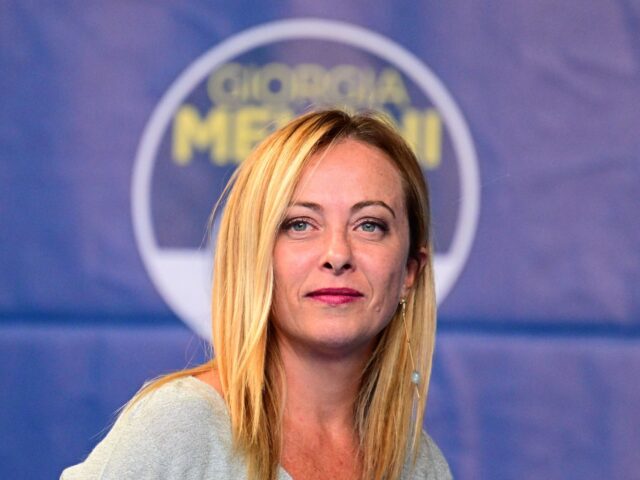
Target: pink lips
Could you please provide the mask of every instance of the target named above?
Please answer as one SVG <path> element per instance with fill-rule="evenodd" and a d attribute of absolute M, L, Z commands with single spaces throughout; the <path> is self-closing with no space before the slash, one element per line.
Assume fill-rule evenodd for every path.
<path fill-rule="evenodd" d="M 362 293 L 356 290 L 348 288 L 324 288 L 310 292 L 306 296 L 330 305 L 340 305 L 353 302 L 363 297 Z"/>

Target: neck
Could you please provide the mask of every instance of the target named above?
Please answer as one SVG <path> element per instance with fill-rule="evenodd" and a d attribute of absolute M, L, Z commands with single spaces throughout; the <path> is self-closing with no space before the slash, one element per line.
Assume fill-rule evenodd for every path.
<path fill-rule="evenodd" d="M 286 381 L 285 414 L 285 421 L 293 426 L 322 430 L 328 433 L 348 430 L 354 432 L 354 408 L 360 385 L 362 372 L 370 353 L 370 348 L 364 348 L 360 351 L 347 354 L 319 354 L 300 347 L 295 348 L 286 341 L 279 341 L 280 355 L 284 369 Z"/>

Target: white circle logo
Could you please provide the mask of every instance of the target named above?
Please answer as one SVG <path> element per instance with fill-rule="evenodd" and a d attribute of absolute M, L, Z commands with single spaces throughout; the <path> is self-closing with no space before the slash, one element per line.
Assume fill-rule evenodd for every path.
<path fill-rule="evenodd" d="M 438 302 L 442 302 L 460 274 L 470 252 L 479 216 L 479 176 L 475 152 L 469 131 L 458 107 L 440 80 L 416 56 L 380 34 L 343 22 L 315 19 L 294 19 L 269 23 L 241 32 L 208 51 L 189 66 L 170 87 L 158 104 L 144 130 L 135 161 L 132 184 L 132 212 L 135 235 L 143 261 L 156 288 L 175 313 L 203 338 L 210 339 L 210 293 L 213 247 L 206 232 L 208 213 L 233 169 L 270 130 L 285 123 L 311 105 L 374 108 L 386 112 L 415 150 L 429 181 L 435 242 L 435 277 Z"/>

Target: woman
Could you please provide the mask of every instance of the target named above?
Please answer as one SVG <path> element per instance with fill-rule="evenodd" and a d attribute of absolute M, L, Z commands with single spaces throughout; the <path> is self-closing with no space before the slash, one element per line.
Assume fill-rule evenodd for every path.
<path fill-rule="evenodd" d="M 375 115 L 349 115 L 336 109 L 305 114 L 269 136 L 239 167 L 225 192 L 227 199 L 216 244 L 212 306 L 215 359 L 199 367 L 169 375 L 147 386 L 133 399 L 112 430 L 83 464 L 64 470 L 62 478 L 157 478 L 344 479 L 451 478 L 445 460 L 421 428 L 430 372 L 435 330 L 435 304 L 430 243 L 428 194 L 421 170 L 410 148 L 390 126 Z"/>

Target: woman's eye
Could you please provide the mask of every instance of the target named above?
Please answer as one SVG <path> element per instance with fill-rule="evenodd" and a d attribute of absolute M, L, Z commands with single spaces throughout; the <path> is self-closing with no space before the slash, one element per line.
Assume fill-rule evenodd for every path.
<path fill-rule="evenodd" d="M 374 233 L 378 231 L 383 232 L 387 231 L 387 229 L 385 225 L 381 223 L 372 221 L 366 221 L 362 223 L 361 222 L 360 227 L 364 232 L 369 233 Z"/>
<path fill-rule="evenodd" d="M 299 232 L 305 231 L 309 225 L 307 222 L 303 221 L 295 221 L 289 225 L 289 228 L 294 231 Z"/>
<path fill-rule="evenodd" d="M 295 232 L 303 232 L 307 231 L 310 227 L 310 223 L 308 221 L 300 219 L 293 219 L 293 220 L 286 222 L 283 227 L 284 230 Z"/>

